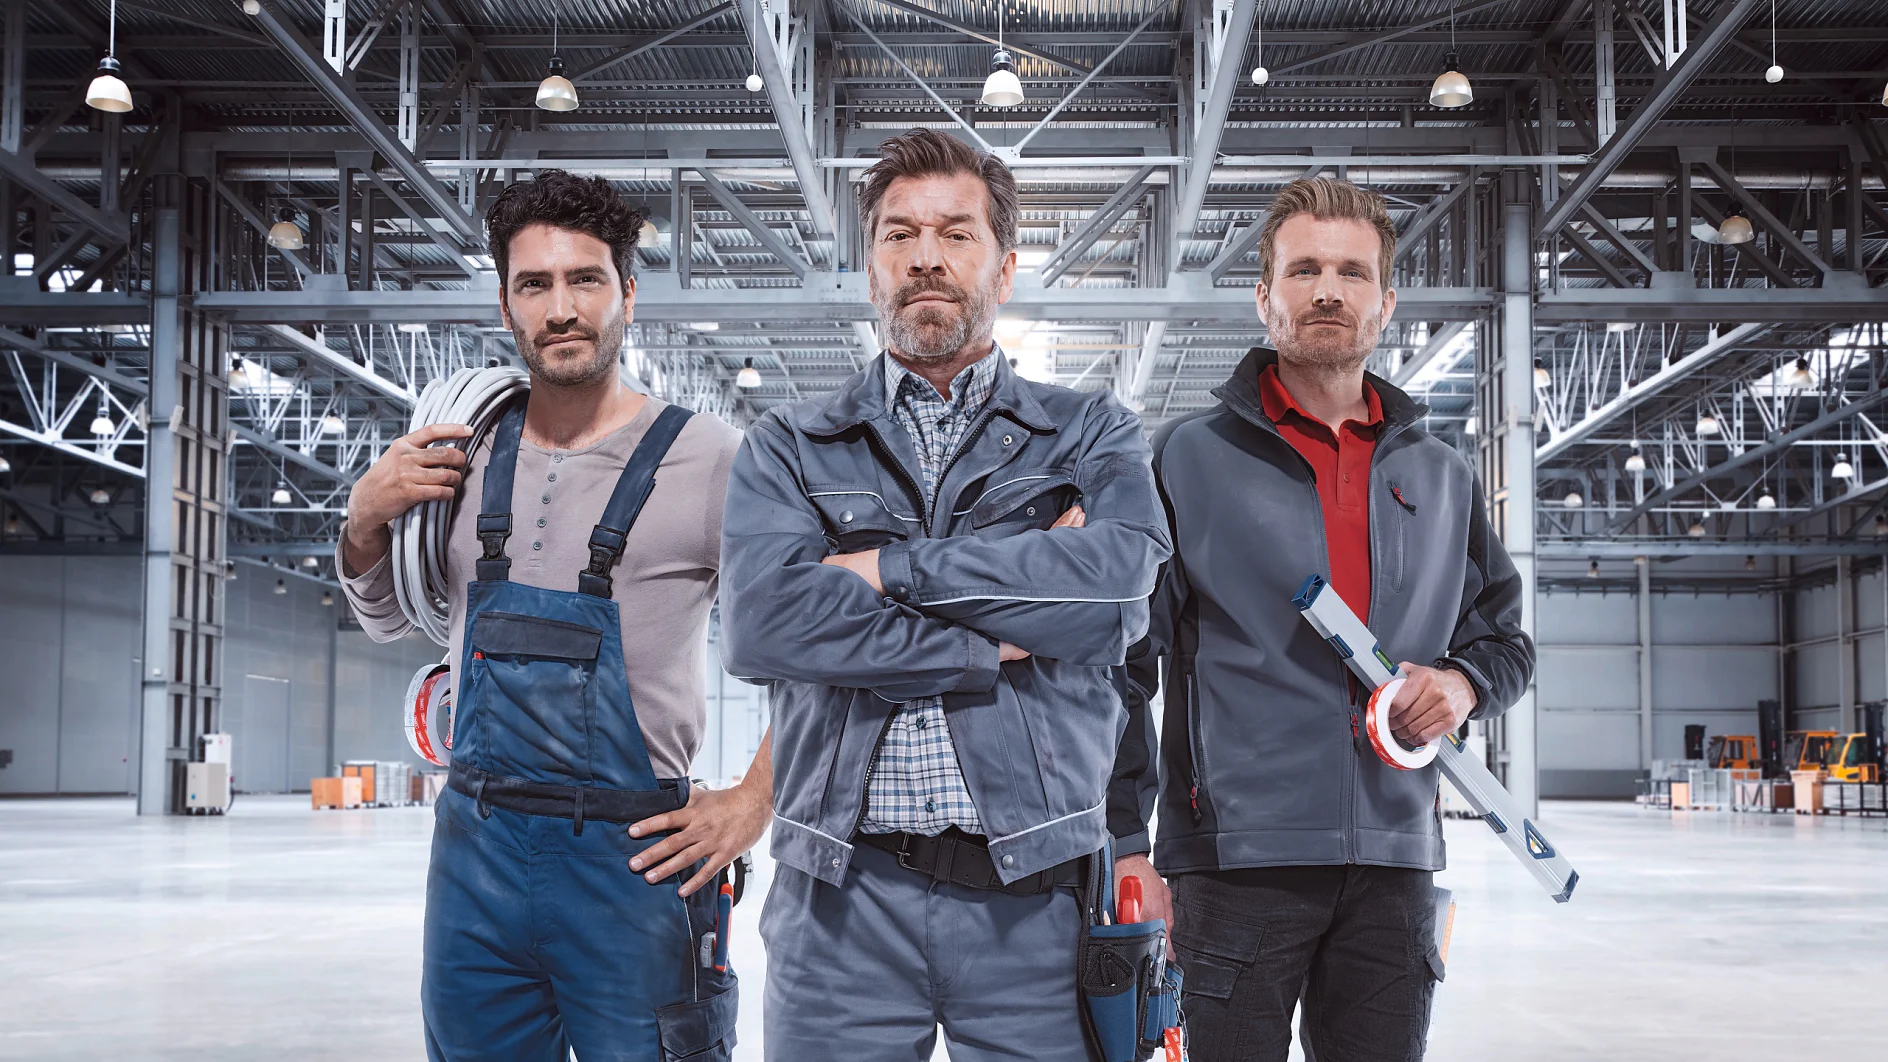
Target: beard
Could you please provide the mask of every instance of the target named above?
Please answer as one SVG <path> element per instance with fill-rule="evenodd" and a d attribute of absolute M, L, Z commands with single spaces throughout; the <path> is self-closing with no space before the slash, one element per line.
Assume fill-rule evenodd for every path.
<path fill-rule="evenodd" d="M 1321 370 L 1351 372 L 1361 365 L 1377 346 L 1383 325 L 1381 310 L 1362 318 L 1347 306 L 1332 311 L 1315 310 L 1300 314 L 1295 318 L 1280 304 L 1272 302 L 1268 311 L 1270 338 L 1281 360 L 1296 366 Z M 1321 322 L 1334 322 L 1346 327 L 1342 329 L 1310 328 Z"/>
<path fill-rule="evenodd" d="M 581 388 L 615 376 L 626 330 L 626 319 L 620 308 L 596 330 L 579 323 L 564 331 L 542 330 L 532 335 L 517 327 L 513 329 L 516 345 L 534 380 L 555 387 Z M 544 346 L 573 339 L 589 341 L 592 345 L 591 357 L 586 358 L 574 356 L 553 358 L 543 353 Z"/>
<path fill-rule="evenodd" d="M 913 277 L 889 293 L 875 290 L 872 297 L 890 348 L 905 358 L 920 363 L 946 362 L 972 341 L 992 336 L 996 298 L 996 281 L 985 291 L 970 292 L 936 276 Z M 924 293 L 936 293 L 952 299 L 952 303 L 925 302 L 910 306 L 910 299 Z"/>

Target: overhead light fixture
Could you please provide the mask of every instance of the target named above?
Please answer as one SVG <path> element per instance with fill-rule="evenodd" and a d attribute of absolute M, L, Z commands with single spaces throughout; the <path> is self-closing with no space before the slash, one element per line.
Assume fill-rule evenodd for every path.
<path fill-rule="evenodd" d="M 120 65 L 115 58 L 115 0 L 111 0 L 109 19 L 107 55 L 99 61 L 97 73 L 87 89 L 85 102 L 94 109 L 108 113 L 128 113 L 133 106 L 128 86 L 119 76 Z"/>
<path fill-rule="evenodd" d="M 718 331 L 720 326 L 718 322 L 710 321 L 705 321 L 701 322 L 690 322 L 685 326 L 689 328 L 698 331 L 711 332 Z"/>
<path fill-rule="evenodd" d="M 100 486 L 91 490 L 88 496 L 91 503 L 96 506 L 107 506 L 112 500 L 111 494 L 105 489 Z"/>
<path fill-rule="evenodd" d="M 1701 518 L 1695 519 L 1688 529 L 1687 533 L 1691 538 L 1704 537 L 1707 533 L 1707 529 Z"/>
<path fill-rule="evenodd" d="M 1263 64 L 1262 59 L 1262 31 L 1263 5 L 1260 4 L 1254 15 L 1253 38 L 1253 50 L 1259 61 L 1251 73 L 1251 81 L 1256 86 L 1264 86 L 1269 80 L 1269 72 Z"/>
<path fill-rule="evenodd" d="M 1009 52 L 1000 48 L 992 56 L 992 71 L 986 78 L 981 97 L 981 103 L 986 106 L 1002 108 L 1015 107 L 1025 100 L 1020 79 L 1013 69 L 1013 61 Z"/>
<path fill-rule="evenodd" d="M 419 322 L 402 322 L 395 326 L 397 331 L 406 334 L 419 335 L 427 333 L 428 329 L 427 323 Z"/>
<path fill-rule="evenodd" d="M 1707 412 L 1700 415 L 1695 424 L 1695 434 L 1700 437 L 1720 435 L 1721 431 L 1721 424 L 1715 416 Z"/>
<path fill-rule="evenodd" d="M 1754 228 L 1748 220 L 1739 214 L 1732 214 L 1723 221 L 1718 228 L 1718 238 L 1720 243 L 1731 245 L 1739 245 L 1750 242 L 1755 239 Z"/>
<path fill-rule="evenodd" d="M 1881 102 L 1883 106 L 1888 107 L 1888 84 L 1885 84 Z"/>
<path fill-rule="evenodd" d="M 303 233 L 295 220 L 295 211 L 289 207 L 284 207 L 280 212 L 277 220 L 271 227 L 267 236 L 267 242 L 273 247 L 284 250 L 301 250 L 305 244 Z"/>
<path fill-rule="evenodd" d="M 319 566 L 319 562 L 318 558 L 312 555 L 303 556 L 302 563 L 302 567 L 310 569 L 314 569 Z"/>
<path fill-rule="evenodd" d="M 1465 419 L 1463 429 L 1465 436 L 1472 437 L 1476 436 L 1479 430 L 1477 417 L 1472 411 Z"/>
<path fill-rule="evenodd" d="M 1847 458 L 1845 454 L 1838 454 L 1837 460 L 1830 470 L 1830 477 L 1843 480 L 1851 480 L 1855 478 L 1856 473 L 1854 468 Z"/>
<path fill-rule="evenodd" d="M 260 0 L 243 0 L 242 5 L 242 9 L 245 14 L 252 16 L 258 15 L 261 10 Z"/>
<path fill-rule="evenodd" d="M 1629 332 L 1633 330 L 1636 326 L 1633 322 L 1609 322 L 1607 325 L 1607 331 L 1614 334 Z"/>
<path fill-rule="evenodd" d="M 1589 561 L 1589 567 L 1587 573 L 1587 577 L 1591 579 L 1596 579 L 1600 577 L 1600 569 L 1597 560 L 1594 559 Z"/>
<path fill-rule="evenodd" d="M 108 55 L 100 60 L 96 75 L 87 90 L 85 102 L 94 109 L 108 113 L 128 113 L 133 107 L 128 87 L 118 75 L 121 66 L 114 57 Z"/>
<path fill-rule="evenodd" d="M 747 76 L 745 80 L 745 88 L 751 93 L 759 93 L 764 89 L 765 85 L 764 79 L 757 71 Z"/>
<path fill-rule="evenodd" d="M 1766 70 L 1764 76 L 1767 83 L 1774 84 L 1778 83 L 1784 78 L 1784 69 L 1777 63 L 1776 54 L 1777 37 L 1776 32 L 1776 25 L 1775 0 L 1771 0 L 1770 7 L 1771 55 L 1772 63 Z"/>
<path fill-rule="evenodd" d="M 553 56 L 547 63 L 547 74 L 541 81 L 535 97 L 535 104 L 538 108 L 555 112 L 566 112 L 578 109 L 580 102 L 574 85 L 565 75 L 565 65 L 561 57 Z"/>
<path fill-rule="evenodd" d="M 1575 509 L 1580 507 L 1584 504 L 1584 500 L 1581 494 L 1577 491 L 1569 491 L 1562 500 L 1563 507 L 1570 509 Z"/>
<path fill-rule="evenodd" d="M 323 417 L 321 424 L 321 433 L 325 435 L 343 435 L 346 431 L 346 423 L 339 415 L 330 414 Z"/>
<path fill-rule="evenodd" d="M 273 593 L 279 596 L 286 595 L 288 591 L 286 586 L 285 579 L 278 578 L 278 579 L 273 589 Z"/>
<path fill-rule="evenodd" d="M 992 58 L 992 71 L 986 78 L 981 97 L 981 103 L 986 106 L 1002 108 L 1017 106 L 1025 100 L 1020 80 L 1014 70 L 1012 58 L 1003 45 L 1003 5 L 999 4 L 999 32 L 998 47 Z"/>
<path fill-rule="evenodd" d="M 744 365 L 737 375 L 735 383 L 738 388 L 745 390 L 752 390 L 761 387 L 763 382 L 760 374 L 753 364 L 753 360 L 751 357 L 744 360 Z"/>
<path fill-rule="evenodd" d="M 1459 69 L 1459 56 L 1452 51 L 1445 59 L 1445 69 L 1433 82 L 1429 97 L 1430 103 L 1438 108 L 1451 109 L 1463 107 L 1473 102 L 1473 92 L 1471 82 Z"/>
<path fill-rule="evenodd" d="M 334 599 L 332 593 L 324 590 L 320 600 L 321 607 L 332 607 L 334 603 Z"/>
<path fill-rule="evenodd" d="M 240 356 L 235 356 L 232 361 L 232 367 L 228 375 L 228 384 L 231 390 L 244 389 L 251 385 L 246 371 L 244 359 Z"/>
<path fill-rule="evenodd" d="M 1759 510 L 1769 511 L 1774 510 L 1777 506 L 1776 499 L 1766 489 L 1760 495 L 1755 503 L 1755 507 Z"/>
<path fill-rule="evenodd" d="M 1888 514 L 1877 514 L 1873 523 L 1873 534 L 1877 537 L 1888 536 Z"/>
<path fill-rule="evenodd" d="M 655 217 L 645 212 L 638 228 L 638 245 L 643 246 L 653 246 L 659 243 L 663 235 L 662 230 Z"/>
<path fill-rule="evenodd" d="M 1546 388 L 1552 383 L 1551 375 L 1540 359 L 1536 358 L 1533 364 L 1533 378 L 1536 388 Z"/>
<path fill-rule="evenodd" d="M 10 461 L 5 456 L 0 456 L 0 475 L 4 475 L 10 473 L 11 469 Z"/>
<path fill-rule="evenodd" d="M 272 505 L 289 505 L 292 501 L 292 497 L 284 481 L 272 492 L 270 500 Z"/>
<path fill-rule="evenodd" d="M 1633 442 L 1633 450 L 1624 463 L 1625 471 L 1636 474 L 1645 472 L 1647 465 L 1643 455 L 1639 450 L 1639 443 Z"/>
<path fill-rule="evenodd" d="M 94 436 L 103 437 L 112 436 L 117 430 L 116 426 L 110 416 L 108 408 L 102 396 L 97 411 L 90 424 L 90 431 Z"/>
<path fill-rule="evenodd" d="M 1756 570 L 1757 566 L 1754 556 L 1747 555 L 1744 561 L 1744 570 L 1748 572 L 1752 572 Z"/>
<path fill-rule="evenodd" d="M 1810 369 L 1810 365 L 1806 358 L 1799 356 L 1785 375 L 1784 380 L 1787 386 L 1794 388 L 1806 388 L 1814 385 L 1814 379 Z"/>
<path fill-rule="evenodd" d="M 4 526 L 4 534 L 11 536 L 15 536 L 21 534 L 23 526 L 17 515 L 9 515 L 6 520 Z"/>

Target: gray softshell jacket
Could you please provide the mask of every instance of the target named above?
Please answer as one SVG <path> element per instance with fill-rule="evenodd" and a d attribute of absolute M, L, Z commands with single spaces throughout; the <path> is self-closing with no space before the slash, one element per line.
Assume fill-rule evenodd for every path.
<path fill-rule="evenodd" d="M 1152 603 L 1149 635 L 1129 654 L 1129 725 L 1119 751 L 1108 816 L 1119 854 L 1148 851 L 1148 824 L 1158 796 L 1160 834 L 1153 861 L 1164 874 L 1289 865 L 1369 864 L 1435 870 L 1445 865 L 1437 799 L 1438 768 L 1402 771 L 1382 763 L 1358 728 L 1367 694 L 1291 602 L 1309 574 L 1330 575 L 1322 512 L 1312 469 L 1263 413 L 1258 378 L 1276 352 L 1255 347 L 1216 394 L 1221 405 L 1171 422 L 1155 438 L 1157 481 L 1171 521 L 1175 547 Z M 1465 674 L 1479 697 L 1472 719 L 1499 715 L 1517 699 L 1531 679 L 1535 648 L 1521 627 L 1523 582 L 1488 522 L 1476 477 L 1460 453 L 1416 426 L 1427 408 L 1372 374 L 1384 415 L 1373 452 L 1368 496 L 1371 570 L 1369 627 L 1391 659 L 1455 668 Z M 1166 696 L 1158 750 L 1150 702 L 1164 671 Z"/>
<path fill-rule="evenodd" d="M 1106 837 L 1105 794 L 1125 718 L 1121 676 L 1126 651 L 1146 630 L 1148 596 L 1170 548 L 1141 421 L 1105 391 L 1083 393 L 1024 380 L 1003 362 L 991 397 L 940 481 L 935 511 L 923 498 L 921 470 L 912 443 L 885 405 L 883 356 L 827 397 L 771 409 L 750 428 L 731 471 L 724 525 L 721 597 L 724 663 L 734 675 L 771 684 L 775 809 L 770 851 L 781 862 L 835 885 L 843 882 L 878 746 L 900 701 L 939 694 L 968 789 L 983 821 L 1000 875 L 1010 882 L 1100 848 Z M 883 596 L 851 571 L 821 563 L 824 556 L 879 548 Z M 1077 501 L 1088 515 L 1083 529 L 1046 529 Z M 1032 657 L 998 665 L 999 640 L 1028 650 Z"/>

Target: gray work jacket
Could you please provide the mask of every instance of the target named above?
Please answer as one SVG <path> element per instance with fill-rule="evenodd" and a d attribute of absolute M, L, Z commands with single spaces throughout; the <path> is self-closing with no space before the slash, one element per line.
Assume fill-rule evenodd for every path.
<path fill-rule="evenodd" d="M 991 397 L 939 482 L 935 512 L 925 502 L 917 453 L 884 401 L 884 357 L 826 397 L 771 409 L 750 428 L 731 472 L 724 522 L 721 599 L 724 663 L 733 675 L 771 684 L 775 809 L 771 851 L 777 860 L 835 885 L 843 882 L 879 743 L 901 701 L 939 694 L 966 784 L 985 825 L 999 873 L 1009 882 L 1101 848 L 1106 836 L 1105 793 L 1125 717 L 1120 678 L 1126 651 L 1146 631 L 1148 594 L 1170 548 L 1141 421 L 1105 391 L 1083 393 L 1023 380 L 1004 362 Z M 884 594 L 822 557 L 877 548 Z M 1046 529 L 1076 501 L 1088 515 L 1083 529 Z M 1035 655 L 999 665 L 998 641 L 1014 644 Z"/>
<path fill-rule="evenodd" d="M 1119 854 L 1149 851 L 1148 824 L 1158 793 L 1159 838 L 1154 863 L 1165 874 L 1283 865 L 1369 864 L 1436 870 L 1444 866 L 1435 766 L 1404 772 L 1382 762 L 1359 731 L 1364 696 L 1338 657 L 1291 603 L 1308 574 L 1330 575 L 1323 516 L 1312 469 L 1263 412 L 1258 380 L 1277 354 L 1256 347 L 1215 394 L 1221 405 L 1171 422 L 1155 438 L 1157 481 L 1173 527 L 1175 549 L 1153 600 L 1149 636 L 1129 654 L 1129 726 L 1119 751 L 1108 816 Z M 1460 453 L 1416 426 L 1427 409 L 1382 379 L 1370 376 L 1385 415 L 1372 453 L 1368 500 L 1371 567 L 1369 627 L 1390 659 L 1452 667 L 1466 675 L 1479 697 L 1473 718 L 1497 716 L 1517 699 L 1531 679 L 1535 648 L 1521 626 L 1523 582 L 1488 522 L 1476 477 Z M 1148 702 L 1159 685 L 1164 662 L 1166 695 L 1159 747 Z"/>

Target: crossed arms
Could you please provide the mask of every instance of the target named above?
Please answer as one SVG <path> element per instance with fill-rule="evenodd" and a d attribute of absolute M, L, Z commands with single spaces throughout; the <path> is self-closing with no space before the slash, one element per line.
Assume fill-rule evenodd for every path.
<path fill-rule="evenodd" d="M 1004 644 L 1014 647 L 1011 658 L 1027 654 L 1092 666 L 1116 666 L 1145 631 L 1154 574 L 1171 549 L 1139 422 L 1123 408 L 1103 408 L 1084 425 L 1075 474 L 1086 520 L 1003 538 L 917 538 L 832 561 L 820 514 L 807 497 L 794 440 L 773 420 L 751 428 L 730 473 L 723 551 L 725 659 L 732 673 L 747 677 L 869 689 L 892 701 L 992 688 Z"/>

